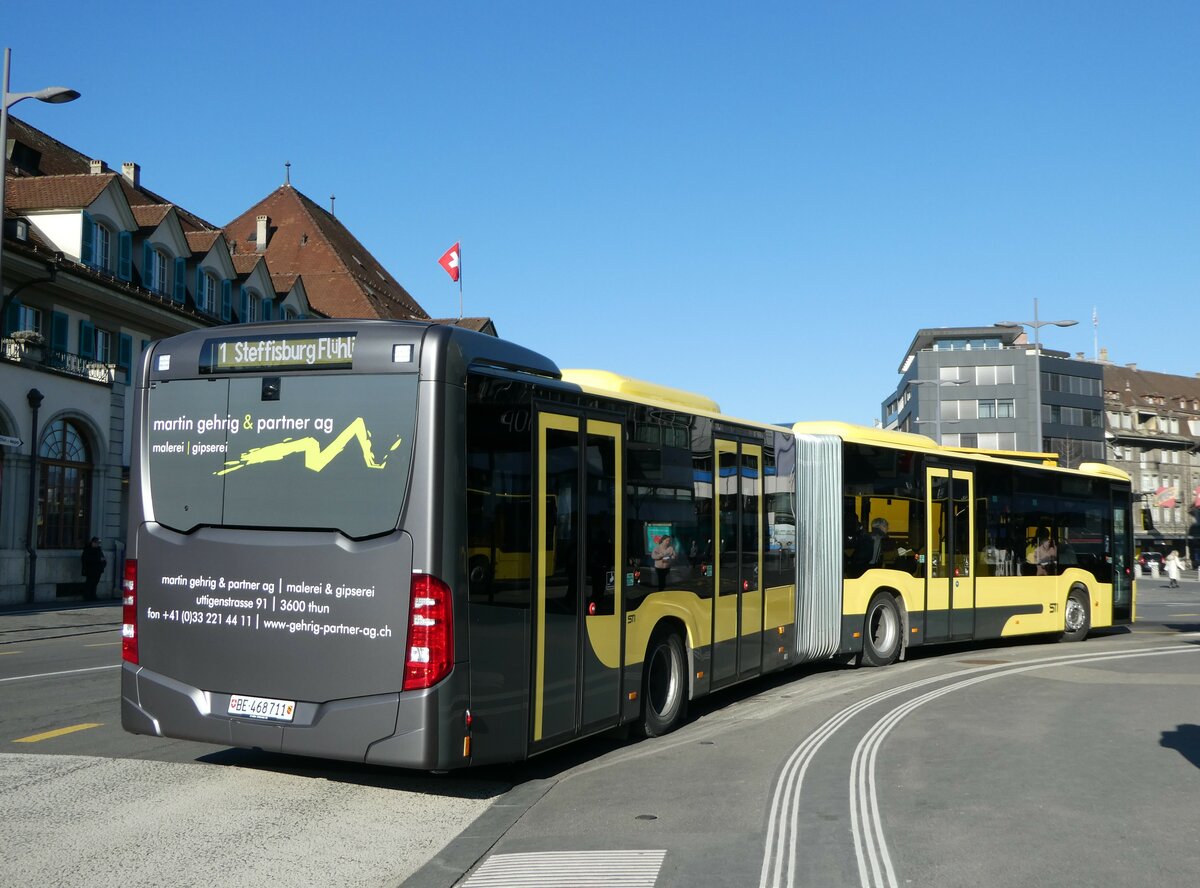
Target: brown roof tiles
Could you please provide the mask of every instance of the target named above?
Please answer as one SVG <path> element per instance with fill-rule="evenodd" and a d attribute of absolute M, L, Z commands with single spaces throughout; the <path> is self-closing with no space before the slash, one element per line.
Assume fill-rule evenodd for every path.
<path fill-rule="evenodd" d="M 227 237 L 248 252 L 256 248 L 257 216 L 269 216 L 269 237 L 265 253 L 268 263 L 274 273 L 297 273 L 303 277 L 310 304 L 314 311 L 327 316 L 379 318 L 425 319 L 429 316 L 416 301 L 335 217 L 289 185 L 284 185 L 226 225 Z"/>
<path fill-rule="evenodd" d="M 17 212 L 38 210 L 86 208 L 93 203 L 116 176 L 112 174 L 95 175 L 61 175 L 37 177 L 11 177 L 6 181 L 6 207 Z"/>

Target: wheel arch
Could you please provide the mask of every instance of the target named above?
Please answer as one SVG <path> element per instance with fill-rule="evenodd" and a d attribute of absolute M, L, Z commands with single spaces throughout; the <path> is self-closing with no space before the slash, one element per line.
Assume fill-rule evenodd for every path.
<path fill-rule="evenodd" d="M 647 638 L 646 646 L 642 653 L 643 669 L 651 647 L 660 635 L 673 632 L 679 636 L 683 645 L 687 671 L 687 700 L 691 701 L 694 697 L 695 667 L 695 658 L 693 639 L 685 622 L 680 616 L 666 615 L 660 617 L 655 623 Z"/>

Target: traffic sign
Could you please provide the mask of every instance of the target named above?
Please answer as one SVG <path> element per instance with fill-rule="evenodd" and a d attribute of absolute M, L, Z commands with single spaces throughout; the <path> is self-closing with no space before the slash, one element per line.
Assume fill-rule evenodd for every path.
<path fill-rule="evenodd" d="M 24 443 L 20 438 L 0 435 L 0 446 L 19 447 Z"/>

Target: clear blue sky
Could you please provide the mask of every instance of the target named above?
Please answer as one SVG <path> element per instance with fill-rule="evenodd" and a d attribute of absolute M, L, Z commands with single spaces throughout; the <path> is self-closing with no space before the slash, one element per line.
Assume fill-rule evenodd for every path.
<path fill-rule="evenodd" d="M 706 393 L 732 414 L 766 420 L 831 418 L 869 424 L 898 380 L 897 367 L 917 328 L 1031 319 L 1036 296 L 1044 319 L 1078 318 L 1077 328 L 1042 330 L 1046 346 L 1093 355 L 1092 308 L 1099 312 L 1099 343 L 1115 362 L 1190 376 L 1200 364 L 1200 3 L 1174 2 L 536 3 L 123 3 L 111 8 L 67 0 L 53 14 L 6 15 L 0 41 L 13 48 L 13 91 L 63 83 L 83 91 L 82 100 L 59 108 L 24 101 L 15 112 L 66 143 L 113 165 L 138 161 L 146 186 L 220 225 L 280 185 L 289 159 L 293 185 L 321 204 L 335 193 L 337 215 L 433 316 L 456 314 L 459 294 L 436 260 L 456 239 L 463 243 L 465 313 L 491 315 L 502 335 L 543 352 L 563 366 L 600 367 Z"/>

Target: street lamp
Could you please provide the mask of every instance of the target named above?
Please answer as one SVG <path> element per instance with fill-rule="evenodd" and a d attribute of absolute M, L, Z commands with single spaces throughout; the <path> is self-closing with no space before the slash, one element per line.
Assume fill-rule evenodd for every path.
<path fill-rule="evenodd" d="M 3 67 L 3 84 L 0 90 L 0 151 L 4 155 L 0 159 L 0 224 L 0 300 L 6 308 L 8 300 L 4 299 L 3 268 L 3 214 L 5 190 L 5 184 L 7 176 L 7 142 L 8 108 L 25 99 L 33 98 L 43 102 L 58 104 L 69 102 L 80 97 L 80 92 L 66 87 L 47 87 L 34 92 L 9 93 L 9 82 L 11 49 L 5 47 Z"/>
<path fill-rule="evenodd" d="M 942 436 L 941 427 L 942 423 L 941 412 L 941 403 L 940 386 L 966 384 L 969 380 L 964 379 L 942 380 L 926 379 L 928 380 L 911 380 L 909 386 L 934 385 L 938 387 L 936 394 L 936 410 L 934 423 L 935 427 L 935 440 L 938 445 L 942 445 Z M 932 421 L 916 419 L 914 423 L 924 424 Z"/>
<path fill-rule="evenodd" d="M 1038 452 L 1044 452 L 1042 425 L 1042 386 L 1040 374 L 1040 359 L 1041 355 L 1040 336 L 1040 328 L 1045 326 L 1069 327 L 1078 324 L 1078 320 L 1059 320 L 1047 321 L 1038 319 L 1038 299 L 1034 297 L 1034 319 L 1030 321 L 1010 321 L 996 322 L 996 326 L 1009 328 L 1022 327 L 1029 327 L 1034 331 L 1035 343 L 1035 389 L 1036 393 L 1035 414 L 1035 446 Z"/>

